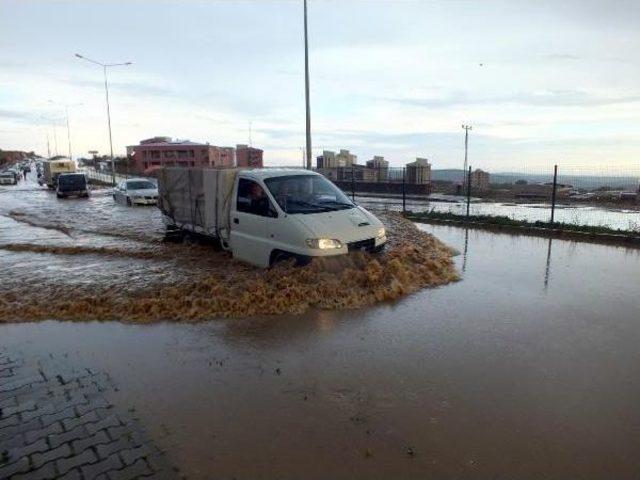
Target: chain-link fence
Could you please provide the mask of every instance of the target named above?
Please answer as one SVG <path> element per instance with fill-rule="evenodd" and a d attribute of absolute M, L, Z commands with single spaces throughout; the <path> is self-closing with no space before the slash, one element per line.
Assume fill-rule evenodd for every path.
<path fill-rule="evenodd" d="M 374 166 L 356 164 L 342 167 L 327 167 L 314 169 L 333 182 L 358 203 L 367 208 L 394 210 L 433 219 L 498 223 L 514 223 L 571 228 L 612 230 L 640 234 L 640 167 L 599 167 L 572 165 L 520 168 L 516 171 L 492 172 L 472 167 L 466 172 L 454 169 L 434 169 L 425 161 L 417 161 L 404 167 Z M 111 171 L 100 171 L 86 166 L 85 171 L 91 180 L 102 185 L 114 185 Z M 116 183 L 136 175 L 126 169 L 116 169 Z"/>
<path fill-rule="evenodd" d="M 104 186 L 112 186 L 120 182 L 129 178 L 147 178 L 155 180 L 151 177 L 143 175 L 139 175 L 129 172 L 115 172 L 115 178 L 111 171 L 103 171 L 97 170 L 91 167 L 84 167 L 82 170 L 88 177 L 91 183 Z"/>
<path fill-rule="evenodd" d="M 425 218 L 531 224 L 542 226 L 579 227 L 640 233 L 640 168 L 569 166 L 550 166 L 543 168 L 519 168 L 517 172 L 494 173 L 472 168 L 465 172 L 461 170 L 433 170 L 430 165 L 409 165 L 405 167 L 370 167 L 362 165 L 315 169 L 335 183 L 358 203 L 366 207 L 395 210 L 417 214 Z"/>

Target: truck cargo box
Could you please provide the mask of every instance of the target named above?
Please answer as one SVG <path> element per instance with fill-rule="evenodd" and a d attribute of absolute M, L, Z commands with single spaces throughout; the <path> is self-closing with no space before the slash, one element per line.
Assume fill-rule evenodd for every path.
<path fill-rule="evenodd" d="M 158 170 L 158 182 L 159 200 L 158 205 L 162 212 L 176 227 L 186 230 L 217 238 L 228 236 L 229 227 L 229 215 L 235 179 L 239 170 L 238 168 L 224 169 L 196 168 L 164 167 Z"/>

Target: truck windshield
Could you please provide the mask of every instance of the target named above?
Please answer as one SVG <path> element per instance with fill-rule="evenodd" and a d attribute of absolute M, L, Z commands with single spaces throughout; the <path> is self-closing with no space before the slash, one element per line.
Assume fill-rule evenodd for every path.
<path fill-rule="evenodd" d="M 86 179 L 84 175 L 80 174 L 78 175 L 60 175 L 58 178 L 58 183 L 59 187 L 67 189 L 78 190 L 82 190 L 86 188 Z"/>
<path fill-rule="evenodd" d="M 341 190 L 323 176 L 302 174 L 302 175 L 279 176 L 265 179 L 265 183 L 275 200 L 284 212 L 292 214 L 299 213 L 306 214 L 348 209 L 356 207 Z"/>

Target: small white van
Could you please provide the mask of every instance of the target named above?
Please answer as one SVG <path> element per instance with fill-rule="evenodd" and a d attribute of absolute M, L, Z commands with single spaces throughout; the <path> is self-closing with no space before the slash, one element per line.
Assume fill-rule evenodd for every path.
<path fill-rule="evenodd" d="M 223 248 L 230 250 L 234 257 L 258 266 L 267 267 L 282 259 L 292 257 L 301 262 L 313 257 L 345 254 L 353 250 L 380 251 L 387 241 L 385 227 L 374 215 L 351 201 L 338 187 L 318 173 L 299 169 L 199 169 L 165 168 L 159 171 L 159 207 L 163 212 L 166 225 L 174 231 L 194 233 L 218 239 Z"/>

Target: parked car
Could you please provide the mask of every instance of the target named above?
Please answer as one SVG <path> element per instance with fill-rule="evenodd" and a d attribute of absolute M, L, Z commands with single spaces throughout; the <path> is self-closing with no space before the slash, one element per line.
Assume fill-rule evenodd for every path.
<path fill-rule="evenodd" d="M 10 171 L 5 171 L 0 173 L 0 185 L 15 185 L 17 184 L 17 180 L 15 175 L 14 172 Z"/>
<path fill-rule="evenodd" d="M 375 252 L 382 250 L 387 241 L 385 228 L 378 218 L 363 208 L 355 204 L 335 185 L 322 175 L 307 170 L 293 169 L 229 169 L 161 168 L 158 176 L 160 195 L 158 205 L 163 214 L 163 219 L 171 236 L 181 234 L 186 237 L 201 236 L 217 241 L 224 249 L 232 252 L 233 257 L 260 267 L 268 267 L 283 259 L 292 258 L 299 263 L 305 263 L 312 257 L 341 255 L 356 250 Z"/>
<path fill-rule="evenodd" d="M 132 178 L 119 183 L 113 191 L 113 198 L 118 203 L 125 204 L 130 206 L 135 205 L 156 205 L 158 197 L 158 187 L 153 181 L 143 178 Z"/>
<path fill-rule="evenodd" d="M 89 188 L 86 176 L 84 173 L 60 173 L 57 178 L 57 183 L 56 194 L 57 198 L 64 198 L 74 196 L 88 198 L 89 196 Z"/>

